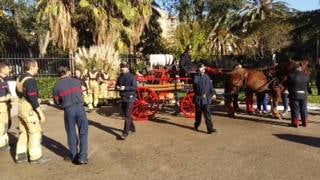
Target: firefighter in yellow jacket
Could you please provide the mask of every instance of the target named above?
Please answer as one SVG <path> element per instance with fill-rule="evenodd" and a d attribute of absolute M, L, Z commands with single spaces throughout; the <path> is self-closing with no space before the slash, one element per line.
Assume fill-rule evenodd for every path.
<path fill-rule="evenodd" d="M 9 87 L 6 80 L 5 79 L 9 74 L 10 73 L 10 69 L 8 65 L 4 64 L 0 64 L 0 150 L 9 150 L 10 148 L 9 144 L 9 140 L 7 132 L 9 127 L 10 111 L 10 98 L 11 98 L 10 94 Z"/>
<path fill-rule="evenodd" d="M 93 107 L 97 107 L 99 99 L 99 85 L 98 78 L 99 72 L 95 69 L 91 70 L 93 71 L 89 71 L 88 76 L 89 74 L 89 86 L 88 88 L 89 102 L 88 106 L 90 113 L 93 109 Z"/>
<path fill-rule="evenodd" d="M 45 117 L 40 107 L 38 99 L 38 92 L 36 80 L 33 76 L 37 74 L 39 68 L 36 60 L 25 60 L 24 65 L 25 73 L 18 77 L 16 87 L 17 94 L 19 98 L 18 110 L 19 124 L 19 136 L 16 149 L 16 155 L 15 157 L 16 163 L 22 163 L 28 161 L 28 157 L 31 164 L 40 164 L 48 162 L 51 159 L 43 156 L 42 151 L 41 143 L 42 135 L 41 123 L 45 122 Z"/>

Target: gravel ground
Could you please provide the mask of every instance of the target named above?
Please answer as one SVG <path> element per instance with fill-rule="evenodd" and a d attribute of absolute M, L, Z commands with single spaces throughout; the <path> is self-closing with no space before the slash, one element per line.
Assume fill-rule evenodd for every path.
<path fill-rule="evenodd" d="M 172 115 L 168 110 L 158 113 L 153 120 L 146 122 L 136 122 L 137 133 L 128 137 L 125 141 L 119 140 L 124 121 L 118 113 L 119 107 L 117 105 L 104 107 L 87 115 L 90 121 L 89 134 L 89 164 L 84 166 L 76 166 L 63 161 L 63 158 L 68 152 L 63 120 L 63 112 L 53 107 L 48 106 L 45 111 L 48 120 L 43 126 L 44 131 L 43 142 L 43 153 L 53 159 L 46 165 L 15 164 L 13 158 L 15 147 L 11 148 L 11 151 L 0 152 L 0 180 L 29 179 L 65 179 L 160 179 L 246 179 L 308 179 L 320 179 L 320 127 L 319 110 L 310 110 L 310 125 L 306 128 L 294 128 L 288 127 L 289 120 L 275 120 L 265 116 L 251 116 L 241 113 L 234 119 L 226 117 L 222 107 L 218 106 L 213 107 L 214 126 L 218 129 L 218 133 L 210 135 L 206 134 L 206 129 L 204 121 L 200 128 L 201 132 L 192 131 L 193 121 L 182 117 Z M 14 118 L 14 123 L 10 130 L 11 143 L 15 144 L 17 133 L 17 118 Z"/>

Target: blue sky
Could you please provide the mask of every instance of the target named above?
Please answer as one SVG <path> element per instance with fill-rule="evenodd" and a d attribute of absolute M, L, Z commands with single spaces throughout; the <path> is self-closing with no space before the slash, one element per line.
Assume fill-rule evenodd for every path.
<path fill-rule="evenodd" d="M 320 0 L 280 0 L 287 3 L 288 3 L 289 7 L 292 8 L 302 11 L 306 11 L 311 10 L 320 9 Z M 155 0 L 161 5 L 163 4 L 160 2 L 166 2 L 166 0 Z"/>
<path fill-rule="evenodd" d="M 319 2 L 320 0 L 280 0 L 289 4 L 289 7 L 302 11 L 306 11 L 311 10 L 320 9 L 320 2 Z"/>

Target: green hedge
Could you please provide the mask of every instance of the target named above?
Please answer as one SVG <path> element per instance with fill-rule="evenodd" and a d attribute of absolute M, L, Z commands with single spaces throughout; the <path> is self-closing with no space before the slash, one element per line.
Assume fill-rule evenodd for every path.
<path fill-rule="evenodd" d="M 40 98 L 44 100 L 48 99 L 52 99 L 52 91 L 54 86 L 58 79 L 57 77 L 37 77 L 38 88 L 39 90 Z"/>

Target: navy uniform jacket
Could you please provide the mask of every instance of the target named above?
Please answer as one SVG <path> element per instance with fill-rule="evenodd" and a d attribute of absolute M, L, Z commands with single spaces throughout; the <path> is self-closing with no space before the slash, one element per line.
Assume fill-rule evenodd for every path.
<path fill-rule="evenodd" d="M 83 104 L 83 98 L 82 93 L 81 82 L 77 79 L 69 77 L 65 77 L 65 78 L 60 79 L 55 86 L 53 90 L 53 96 L 55 104 L 60 105 L 61 105 L 61 107 L 65 109 L 66 108 L 76 104 Z"/>
<path fill-rule="evenodd" d="M 187 72 L 191 70 L 192 66 L 191 57 L 186 51 L 185 53 L 183 53 L 180 59 L 180 63 L 179 64 L 180 68 L 181 68 L 185 71 Z"/>
<path fill-rule="evenodd" d="M 310 80 L 308 75 L 300 71 L 296 71 L 296 72 L 289 74 L 286 84 L 288 86 L 289 96 L 290 98 L 295 99 L 301 100 L 303 99 L 307 99 L 308 93 L 308 88 Z"/>
<path fill-rule="evenodd" d="M 10 95 L 9 87 L 7 81 L 3 79 L 0 77 L 0 98 L 7 96 L 9 93 Z"/>
<path fill-rule="evenodd" d="M 211 104 L 213 94 L 215 94 L 215 90 L 214 89 L 211 81 L 208 75 L 205 74 L 201 76 L 200 74 L 199 74 L 195 76 L 194 79 L 193 87 L 195 95 L 194 98 L 194 103 L 197 105 L 204 105 Z"/>
<path fill-rule="evenodd" d="M 28 73 L 23 73 L 19 78 L 20 81 L 26 77 L 31 77 L 31 78 L 26 80 L 23 84 L 23 93 L 18 93 L 20 92 L 16 91 L 17 92 L 17 96 L 20 98 L 24 97 L 31 105 L 34 110 L 38 108 L 40 106 L 38 100 L 38 92 L 37 83 L 35 79 L 32 75 Z"/>
<path fill-rule="evenodd" d="M 125 90 L 121 91 L 120 90 L 120 94 L 122 101 L 127 102 L 134 102 L 136 98 L 137 82 L 134 75 L 132 75 L 129 71 L 128 73 L 122 74 L 119 77 L 117 81 L 116 86 L 125 86 Z"/>

